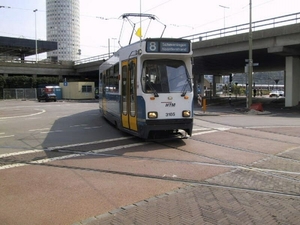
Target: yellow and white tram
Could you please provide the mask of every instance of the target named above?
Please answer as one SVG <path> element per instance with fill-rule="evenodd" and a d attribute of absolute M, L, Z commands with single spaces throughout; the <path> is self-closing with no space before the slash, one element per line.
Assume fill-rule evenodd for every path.
<path fill-rule="evenodd" d="M 101 112 L 105 118 L 121 130 L 144 139 L 157 139 L 180 134 L 184 137 L 192 135 L 193 119 L 193 106 L 192 69 L 192 49 L 190 40 L 167 38 L 148 38 L 121 48 L 110 58 L 99 66 L 99 107 Z"/>

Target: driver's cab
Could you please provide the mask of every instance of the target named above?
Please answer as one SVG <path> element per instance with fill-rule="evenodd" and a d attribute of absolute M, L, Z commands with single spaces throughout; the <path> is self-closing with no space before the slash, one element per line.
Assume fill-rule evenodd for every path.
<path fill-rule="evenodd" d="M 175 60 L 146 60 L 143 65 L 142 82 L 143 91 L 146 93 L 171 93 L 182 92 L 184 87 L 186 90 L 183 91 L 192 91 L 191 86 L 189 82 L 189 76 L 187 70 L 183 61 Z"/>

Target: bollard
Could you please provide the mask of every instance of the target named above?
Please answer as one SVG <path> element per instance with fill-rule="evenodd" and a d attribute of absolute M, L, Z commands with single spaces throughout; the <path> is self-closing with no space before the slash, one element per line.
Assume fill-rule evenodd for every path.
<path fill-rule="evenodd" d="M 206 108 L 206 100 L 204 97 L 202 100 L 202 109 L 205 114 Z"/>

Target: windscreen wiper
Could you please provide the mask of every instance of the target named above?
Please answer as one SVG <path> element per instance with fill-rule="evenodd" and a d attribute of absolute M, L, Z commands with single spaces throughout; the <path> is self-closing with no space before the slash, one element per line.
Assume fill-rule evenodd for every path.
<path fill-rule="evenodd" d="M 190 82 L 191 78 L 187 78 L 187 79 L 183 87 L 181 96 L 184 97 L 186 95 L 187 91 L 186 89 L 189 84 L 190 86 Z"/>
<path fill-rule="evenodd" d="M 154 97 L 159 97 L 159 96 L 156 90 L 152 85 L 150 81 L 149 83 L 149 80 L 146 80 L 146 83 L 150 88 L 154 95 Z"/>

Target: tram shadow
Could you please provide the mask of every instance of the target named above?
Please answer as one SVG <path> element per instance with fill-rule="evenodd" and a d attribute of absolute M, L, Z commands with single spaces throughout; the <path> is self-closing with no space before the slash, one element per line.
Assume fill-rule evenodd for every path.
<path fill-rule="evenodd" d="M 48 158 L 59 157 L 63 157 L 67 155 L 76 154 L 84 156 L 85 158 L 90 157 L 113 157 L 119 155 L 128 155 L 140 153 L 163 151 L 167 149 L 176 149 L 186 145 L 184 139 L 166 139 L 146 140 L 132 136 L 119 130 L 114 126 L 102 117 L 99 114 L 98 110 L 90 110 L 85 112 L 80 113 L 57 119 L 54 123 L 43 143 L 43 147 Z"/>
<path fill-rule="evenodd" d="M 90 156 L 95 157 L 98 155 L 102 157 L 108 156 L 107 157 L 127 154 L 131 152 L 143 152 L 159 150 L 169 148 L 179 147 L 185 145 L 184 139 L 177 138 L 161 139 L 163 138 L 145 140 L 128 134 L 119 130 L 112 124 L 102 117 L 97 109 L 94 109 L 56 119 L 53 124 L 42 144 L 43 148 L 49 159 L 50 158 L 74 154 L 81 154 L 86 157 Z"/>
<path fill-rule="evenodd" d="M 114 127 L 103 118 L 100 114 L 98 109 L 94 109 L 56 119 L 53 123 L 50 130 L 43 133 L 48 133 L 42 143 L 42 147 L 48 155 L 52 152 L 58 152 L 69 151 L 78 152 L 82 151 L 84 152 L 102 148 L 105 143 L 113 142 L 123 137 L 129 136 Z"/>

